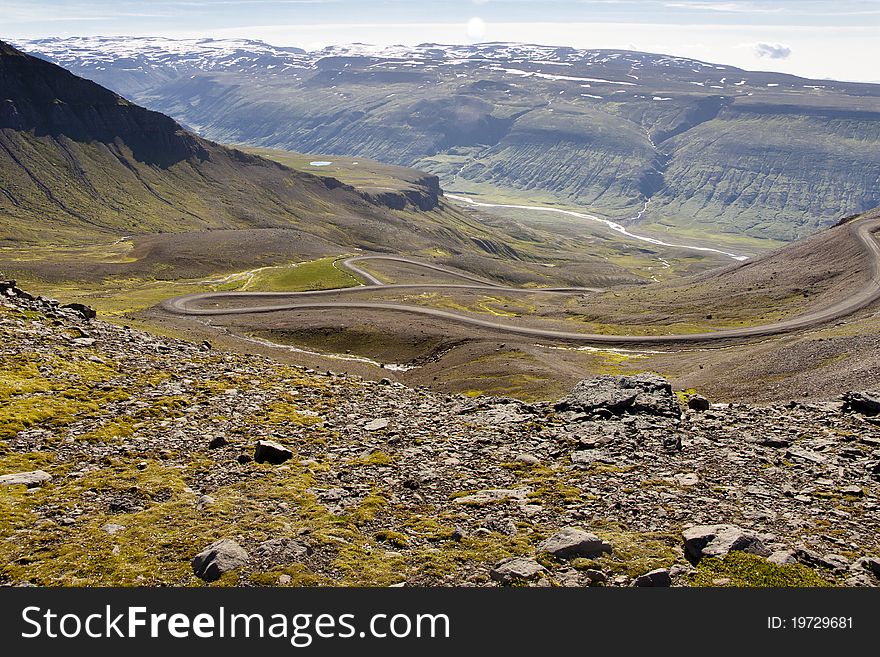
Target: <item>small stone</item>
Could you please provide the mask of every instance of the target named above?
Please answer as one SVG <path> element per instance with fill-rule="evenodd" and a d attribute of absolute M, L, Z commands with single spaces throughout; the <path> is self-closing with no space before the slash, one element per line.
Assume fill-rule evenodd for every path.
<path fill-rule="evenodd" d="M 227 445 L 229 440 L 224 436 L 215 436 L 210 442 L 208 446 L 211 449 L 216 449 L 221 448 Z"/>
<path fill-rule="evenodd" d="M 527 497 L 529 489 L 491 489 L 476 492 L 472 494 L 457 498 L 453 502 L 454 504 L 479 506 L 481 505 L 502 502 L 509 500 L 524 501 Z"/>
<path fill-rule="evenodd" d="M 767 559 L 770 562 L 782 566 L 792 565 L 797 563 L 797 557 L 795 551 L 791 550 L 780 550 L 772 553 Z"/>
<path fill-rule="evenodd" d="M 377 431 L 386 428 L 389 424 L 389 420 L 385 418 L 378 418 L 368 422 L 364 425 L 364 429 L 368 431 Z"/>
<path fill-rule="evenodd" d="M 777 448 L 787 448 L 791 446 L 792 441 L 783 438 L 775 437 L 769 437 L 758 440 L 758 444 L 766 447 Z"/>
<path fill-rule="evenodd" d="M 106 523 L 102 528 L 103 531 L 108 534 L 111 535 L 115 534 L 126 529 L 126 527 L 122 525 L 113 523 Z"/>
<path fill-rule="evenodd" d="M 694 568 L 688 564 L 674 564 L 669 570 L 670 577 L 674 578 L 681 577 L 689 576 L 694 574 L 698 571 Z"/>
<path fill-rule="evenodd" d="M 211 544 L 193 558 L 192 563 L 193 572 L 199 578 L 209 582 L 218 580 L 224 573 L 240 568 L 245 565 L 249 559 L 248 553 L 237 543 L 230 539 L 221 539 Z"/>
<path fill-rule="evenodd" d="M 213 505 L 216 503 L 216 499 L 210 495 L 206 494 L 199 497 L 197 505 L 200 508 L 208 507 Z"/>
<path fill-rule="evenodd" d="M 664 568 L 659 568 L 642 575 L 634 579 L 633 586 L 638 587 L 670 587 L 672 582 L 670 572 Z"/>
<path fill-rule="evenodd" d="M 688 408 L 698 412 L 710 411 L 711 405 L 708 399 L 698 394 L 693 394 L 688 400 Z"/>
<path fill-rule="evenodd" d="M 264 559 L 270 560 L 273 565 L 285 565 L 300 561 L 313 553 L 312 547 L 307 543 L 298 539 L 287 537 L 281 537 L 263 542 L 255 550 L 256 555 Z"/>
<path fill-rule="evenodd" d="M 581 572 L 589 582 L 589 586 L 597 586 L 605 583 L 608 581 L 608 577 L 606 573 L 600 570 L 592 569 L 588 569 Z"/>
<path fill-rule="evenodd" d="M 237 462 L 243 465 L 250 463 L 253 460 L 251 456 L 247 454 L 241 454 L 236 458 Z"/>
<path fill-rule="evenodd" d="M 567 559 L 577 557 L 595 557 L 612 551 L 612 546 L 595 535 L 574 527 L 566 527 L 542 542 L 538 546 L 538 550 L 548 552 L 561 559 Z"/>
<path fill-rule="evenodd" d="M 519 580 L 529 580 L 534 579 L 545 573 L 546 569 L 540 564 L 533 560 L 520 557 L 512 557 L 504 560 L 495 565 L 490 572 L 490 578 L 503 584 L 509 584 Z"/>
<path fill-rule="evenodd" d="M 844 495 L 856 497 L 864 497 L 865 493 L 863 489 L 859 486 L 855 485 L 851 485 L 843 487 L 839 491 Z"/>
<path fill-rule="evenodd" d="M 285 462 L 293 457 L 293 452 L 277 442 L 265 440 L 258 440 L 255 447 L 254 460 L 258 463 L 262 463 L 267 462 L 274 465 L 278 465 Z"/>
<path fill-rule="evenodd" d="M 17 485 L 24 485 L 30 488 L 38 487 L 45 482 L 51 480 L 51 475 L 41 470 L 11 474 L 8 474 L 0 476 L 0 485 L 10 486 Z"/>
<path fill-rule="evenodd" d="M 280 574 L 277 581 L 279 586 L 285 586 L 289 584 L 292 580 L 291 576 L 286 574 Z"/>
<path fill-rule="evenodd" d="M 536 465 L 540 463 L 540 460 L 536 457 L 530 454 L 524 454 L 516 455 L 516 462 L 522 463 L 528 465 Z"/>

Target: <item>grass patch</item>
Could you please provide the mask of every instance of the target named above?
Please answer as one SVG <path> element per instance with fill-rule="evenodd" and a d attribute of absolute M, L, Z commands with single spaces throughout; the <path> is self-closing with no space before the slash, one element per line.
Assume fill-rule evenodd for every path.
<path fill-rule="evenodd" d="M 712 558 L 702 559 L 697 568 L 698 572 L 691 578 L 691 583 L 695 586 L 709 587 L 714 586 L 739 587 L 823 587 L 832 586 L 829 582 L 807 567 L 800 564 L 795 564 L 783 566 L 772 563 L 759 556 L 739 551 L 729 552 L 723 559 Z"/>

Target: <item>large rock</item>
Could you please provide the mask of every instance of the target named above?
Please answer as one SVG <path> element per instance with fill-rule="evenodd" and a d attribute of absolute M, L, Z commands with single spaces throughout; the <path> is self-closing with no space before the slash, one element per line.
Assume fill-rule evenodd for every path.
<path fill-rule="evenodd" d="M 573 527 L 566 527 L 540 543 L 537 548 L 541 551 L 550 553 L 558 558 L 565 559 L 580 557 L 595 557 L 612 551 L 612 546 L 596 536 L 581 529 Z"/>
<path fill-rule="evenodd" d="M 707 411 L 711 408 L 711 404 L 708 399 L 698 394 L 693 394 L 688 400 L 688 408 L 692 410 L 700 412 Z"/>
<path fill-rule="evenodd" d="M 644 574 L 636 578 L 633 582 L 633 586 L 638 587 L 670 587 L 672 583 L 670 572 L 664 568 L 660 568 Z"/>
<path fill-rule="evenodd" d="M 210 545 L 192 559 L 193 572 L 198 577 L 209 582 L 217 580 L 225 573 L 244 566 L 249 558 L 248 553 L 237 543 L 230 539 L 221 539 Z"/>
<path fill-rule="evenodd" d="M 852 411 L 868 415 L 875 415 L 880 414 L 880 391 L 862 391 L 860 392 L 851 392 L 847 393 L 843 396 L 844 404 L 844 410 Z"/>
<path fill-rule="evenodd" d="M 39 487 L 43 482 L 51 480 L 51 475 L 41 470 L 10 474 L 0 476 L 0 485 L 5 485 L 9 486 L 16 485 L 24 485 L 30 488 Z"/>
<path fill-rule="evenodd" d="M 766 557 L 771 554 L 758 537 L 735 525 L 722 525 L 706 525 L 693 527 L 683 532 L 683 536 L 686 555 L 689 559 L 695 562 L 704 557 L 723 557 L 732 551 L 742 551 Z"/>
<path fill-rule="evenodd" d="M 558 401 L 555 406 L 556 410 L 594 413 L 605 411 L 617 415 L 625 413 L 680 417 L 681 408 L 669 382 L 662 377 L 650 374 L 641 374 L 633 376 L 601 376 L 579 382 L 568 396 Z"/>
<path fill-rule="evenodd" d="M 61 307 L 75 311 L 85 319 L 89 320 L 97 318 L 97 312 L 92 308 L 86 305 L 79 303 L 70 303 Z"/>
<path fill-rule="evenodd" d="M 265 440 L 260 440 L 256 443 L 254 455 L 254 460 L 258 463 L 269 462 L 267 463 L 278 465 L 292 458 L 293 452 L 277 442 Z"/>
<path fill-rule="evenodd" d="M 546 569 L 540 564 L 533 560 L 520 557 L 512 557 L 504 560 L 495 565 L 490 572 L 491 578 L 503 584 L 509 584 L 519 581 L 524 581 L 534 579 L 546 572 Z"/>

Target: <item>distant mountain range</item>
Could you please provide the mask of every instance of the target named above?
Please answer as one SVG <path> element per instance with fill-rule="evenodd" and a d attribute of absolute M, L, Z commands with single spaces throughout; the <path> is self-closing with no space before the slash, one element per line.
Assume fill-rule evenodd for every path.
<path fill-rule="evenodd" d="M 249 40 L 184 40 L 97 37 L 32 40 L 19 45 L 184 123 L 206 137 L 226 142 L 363 157 L 425 169 L 440 176 L 446 189 L 584 206 L 623 220 L 638 215 L 649 228 L 793 240 L 852 214 L 880 205 L 880 85 L 806 79 L 777 73 L 755 72 L 678 57 L 624 51 L 590 50 L 500 43 L 465 46 L 424 45 L 412 47 L 335 46 L 312 52 Z"/>

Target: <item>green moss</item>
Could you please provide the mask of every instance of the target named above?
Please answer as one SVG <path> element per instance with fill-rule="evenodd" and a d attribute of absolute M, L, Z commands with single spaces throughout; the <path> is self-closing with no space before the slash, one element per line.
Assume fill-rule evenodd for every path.
<path fill-rule="evenodd" d="M 259 586 L 279 586 L 279 577 L 286 574 L 291 580 L 283 586 L 294 587 L 304 587 L 325 586 L 331 584 L 326 578 L 314 573 L 305 564 L 292 564 L 282 567 L 275 568 L 259 573 L 254 573 L 249 577 L 249 581 L 253 584 Z"/>
<path fill-rule="evenodd" d="M 409 544 L 409 540 L 407 536 L 399 532 L 387 530 L 381 530 L 375 534 L 375 539 L 393 546 L 397 548 L 406 548 Z"/>
<path fill-rule="evenodd" d="M 109 420 L 102 422 L 99 427 L 78 437 L 78 439 L 83 441 L 106 442 L 114 441 L 126 438 L 134 434 L 133 423 L 131 419 L 122 417 Z"/>
<path fill-rule="evenodd" d="M 371 466 L 386 466 L 391 465 L 395 461 L 394 457 L 384 452 L 376 450 L 365 456 L 359 457 L 351 462 L 358 465 Z"/>
<path fill-rule="evenodd" d="M 388 500 L 387 496 L 379 491 L 375 490 L 363 498 L 359 506 L 347 517 L 357 525 L 360 525 L 373 520 L 377 514 L 385 508 L 388 504 Z"/>
<path fill-rule="evenodd" d="M 78 420 L 99 415 L 104 405 L 128 397 L 125 391 L 97 385 L 111 381 L 118 373 L 110 366 L 84 359 L 80 354 L 64 353 L 55 355 L 25 354 L 0 357 L 0 439 L 12 438 L 21 431 L 32 428 L 59 429 Z"/>
<path fill-rule="evenodd" d="M 367 543 L 341 545 L 337 556 L 332 565 L 342 573 L 342 584 L 353 586 L 388 586 L 399 582 L 406 578 L 405 558 L 398 555 L 389 555 L 383 548 L 376 549 Z"/>
<path fill-rule="evenodd" d="M 764 587 L 824 587 L 832 585 L 812 570 L 800 564 L 781 566 L 768 561 L 762 557 L 735 550 L 721 559 L 714 558 L 702 559 L 697 568 L 698 572 L 690 579 L 693 586 Z"/>

